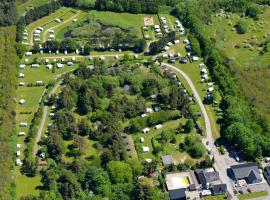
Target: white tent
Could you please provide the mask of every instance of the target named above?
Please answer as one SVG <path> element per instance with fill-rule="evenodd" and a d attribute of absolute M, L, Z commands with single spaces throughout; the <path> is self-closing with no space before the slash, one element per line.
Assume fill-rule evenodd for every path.
<path fill-rule="evenodd" d="M 24 104 L 26 102 L 25 99 L 20 99 L 19 102 L 19 104 Z"/>
<path fill-rule="evenodd" d="M 19 131 L 18 136 L 25 136 L 27 134 L 24 132 L 20 132 Z"/>
<path fill-rule="evenodd" d="M 159 124 L 155 126 L 155 129 L 159 130 L 160 128 L 161 130 L 162 126 L 163 125 Z"/>

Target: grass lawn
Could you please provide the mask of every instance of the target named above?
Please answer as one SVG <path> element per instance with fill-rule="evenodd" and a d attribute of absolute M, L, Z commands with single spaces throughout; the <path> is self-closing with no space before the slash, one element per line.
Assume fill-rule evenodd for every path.
<path fill-rule="evenodd" d="M 267 196 L 269 195 L 267 191 L 263 191 L 259 192 L 255 192 L 246 194 L 242 194 L 238 196 L 239 200 L 243 200 L 256 198 L 261 197 Z"/>
<path fill-rule="evenodd" d="M 39 191 L 37 188 L 37 187 L 42 186 L 41 180 L 41 176 L 38 175 L 34 177 L 28 177 L 24 175 L 21 174 L 18 167 L 15 168 L 16 172 L 16 182 L 15 180 L 16 186 L 16 192 L 18 200 L 21 197 L 29 195 L 37 196 L 39 195 Z"/>
<path fill-rule="evenodd" d="M 220 196 L 213 196 L 203 197 L 203 200 L 226 200 L 227 198 L 227 197 L 223 195 L 218 195 Z"/>

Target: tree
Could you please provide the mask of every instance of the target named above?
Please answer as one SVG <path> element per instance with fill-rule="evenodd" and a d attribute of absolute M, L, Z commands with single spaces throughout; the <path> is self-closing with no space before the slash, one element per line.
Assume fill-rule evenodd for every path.
<path fill-rule="evenodd" d="M 26 46 L 20 43 L 16 43 L 16 50 L 17 54 L 20 59 L 25 55 L 26 50 Z"/>
<path fill-rule="evenodd" d="M 130 166 L 132 170 L 133 176 L 134 178 L 140 176 L 142 172 L 143 168 L 141 164 L 138 160 L 134 159 L 130 159 L 128 160 L 127 161 L 127 162 Z"/>
<path fill-rule="evenodd" d="M 248 16 L 252 18 L 257 19 L 258 17 L 259 11 L 259 7 L 258 6 L 254 4 L 254 5 L 249 6 L 246 10 L 246 16 Z"/>
<path fill-rule="evenodd" d="M 143 52 L 146 47 L 146 45 L 147 45 L 145 40 L 143 39 L 139 39 L 135 41 L 134 48 L 138 53 Z"/>
<path fill-rule="evenodd" d="M 59 47 L 59 42 L 57 41 L 46 41 L 43 45 L 43 49 L 48 52 L 49 51 L 56 52 L 57 49 L 58 51 Z"/>
<path fill-rule="evenodd" d="M 113 184 L 120 183 L 131 183 L 133 178 L 132 173 L 131 167 L 126 163 L 119 161 L 112 161 L 107 164 L 107 170 L 109 174 L 111 180 Z"/>
<path fill-rule="evenodd" d="M 193 130 L 194 126 L 193 120 L 189 119 L 188 119 L 185 124 L 184 127 L 186 133 L 189 133 Z"/>
<path fill-rule="evenodd" d="M 204 155 L 206 151 L 205 150 L 205 146 L 204 148 L 203 144 L 199 143 L 196 143 L 196 145 L 194 145 L 188 148 L 188 150 L 187 150 L 191 157 L 196 158 L 200 158 Z"/>
<path fill-rule="evenodd" d="M 61 157 L 64 152 L 64 146 L 62 138 L 59 132 L 55 126 L 52 126 L 50 129 L 48 137 L 46 143 L 48 148 L 48 152 L 49 156 L 57 161 L 61 160 Z"/>
<path fill-rule="evenodd" d="M 154 195 L 155 190 L 154 189 L 154 185 L 152 179 L 144 177 L 140 179 L 139 178 L 135 186 L 134 196 L 133 200 L 138 199 L 151 200 Z"/>
<path fill-rule="evenodd" d="M 85 177 L 83 181 L 83 186 L 84 190 L 89 191 L 93 191 L 94 193 L 95 194 L 100 195 L 104 197 L 108 197 L 110 195 L 111 191 L 111 185 L 108 174 L 101 168 L 98 168 L 94 166 L 90 166 L 88 170 L 85 175 Z"/>

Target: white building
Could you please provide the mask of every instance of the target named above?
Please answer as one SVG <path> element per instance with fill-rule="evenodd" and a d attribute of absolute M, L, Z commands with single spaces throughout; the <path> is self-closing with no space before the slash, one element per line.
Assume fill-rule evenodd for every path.
<path fill-rule="evenodd" d="M 21 74 L 20 72 L 18 77 L 20 78 L 24 78 L 26 76 L 22 73 Z"/>
<path fill-rule="evenodd" d="M 149 147 L 142 147 L 142 149 L 144 153 L 149 152 Z"/>
<path fill-rule="evenodd" d="M 150 132 L 150 128 L 146 127 L 148 128 L 145 128 L 143 129 L 143 133 L 149 133 Z"/>
<path fill-rule="evenodd" d="M 162 126 L 163 125 L 159 124 L 155 126 L 155 129 L 159 130 L 160 128 L 161 130 Z"/>
<path fill-rule="evenodd" d="M 26 67 L 26 65 L 25 64 L 21 64 L 20 66 L 19 64 L 19 69 L 25 69 Z"/>
<path fill-rule="evenodd" d="M 25 136 L 27 134 L 24 132 L 20 132 L 19 131 L 18 136 Z"/>
<path fill-rule="evenodd" d="M 20 125 L 22 127 L 27 127 L 29 125 L 27 123 L 23 122 L 21 122 Z"/>
<path fill-rule="evenodd" d="M 20 99 L 19 102 L 19 104 L 24 104 L 26 102 L 25 99 Z"/>

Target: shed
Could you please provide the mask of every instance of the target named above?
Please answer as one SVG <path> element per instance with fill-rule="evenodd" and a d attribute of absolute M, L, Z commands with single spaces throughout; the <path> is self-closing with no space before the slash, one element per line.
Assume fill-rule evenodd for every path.
<path fill-rule="evenodd" d="M 213 92 L 214 91 L 214 87 L 210 87 L 206 90 L 209 92 Z"/>
<path fill-rule="evenodd" d="M 32 56 L 32 52 L 26 52 L 25 55 L 28 56 Z"/>
<path fill-rule="evenodd" d="M 192 62 L 193 60 L 194 62 L 199 60 L 199 57 L 195 56 L 193 56 L 192 58 Z"/>
<path fill-rule="evenodd" d="M 180 40 L 176 39 L 178 40 L 174 40 L 175 45 L 176 44 L 180 43 Z"/>
<path fill-rule="evenodd" d="M 21 154 L 20 151 L 17 151 L 16 154 L 17 157 L 20 157 Z"/>
<path fill-rule="evenodd" d="M 17 148 L 21 148 L 21 144 L 17 144 Z"/>
<path fill-rule="evenodd" d="M 173 159 L 172 155 L 166 155 L 161 157 L 163 165 L 165 166 L 174 165 L 175 163 L 174 159 Z"/>
<path fill-rule="evenodd" d="M 144 137 L 141 137 L 140 140 L 141 143 L 145 142 L 144 141 Z"/>

